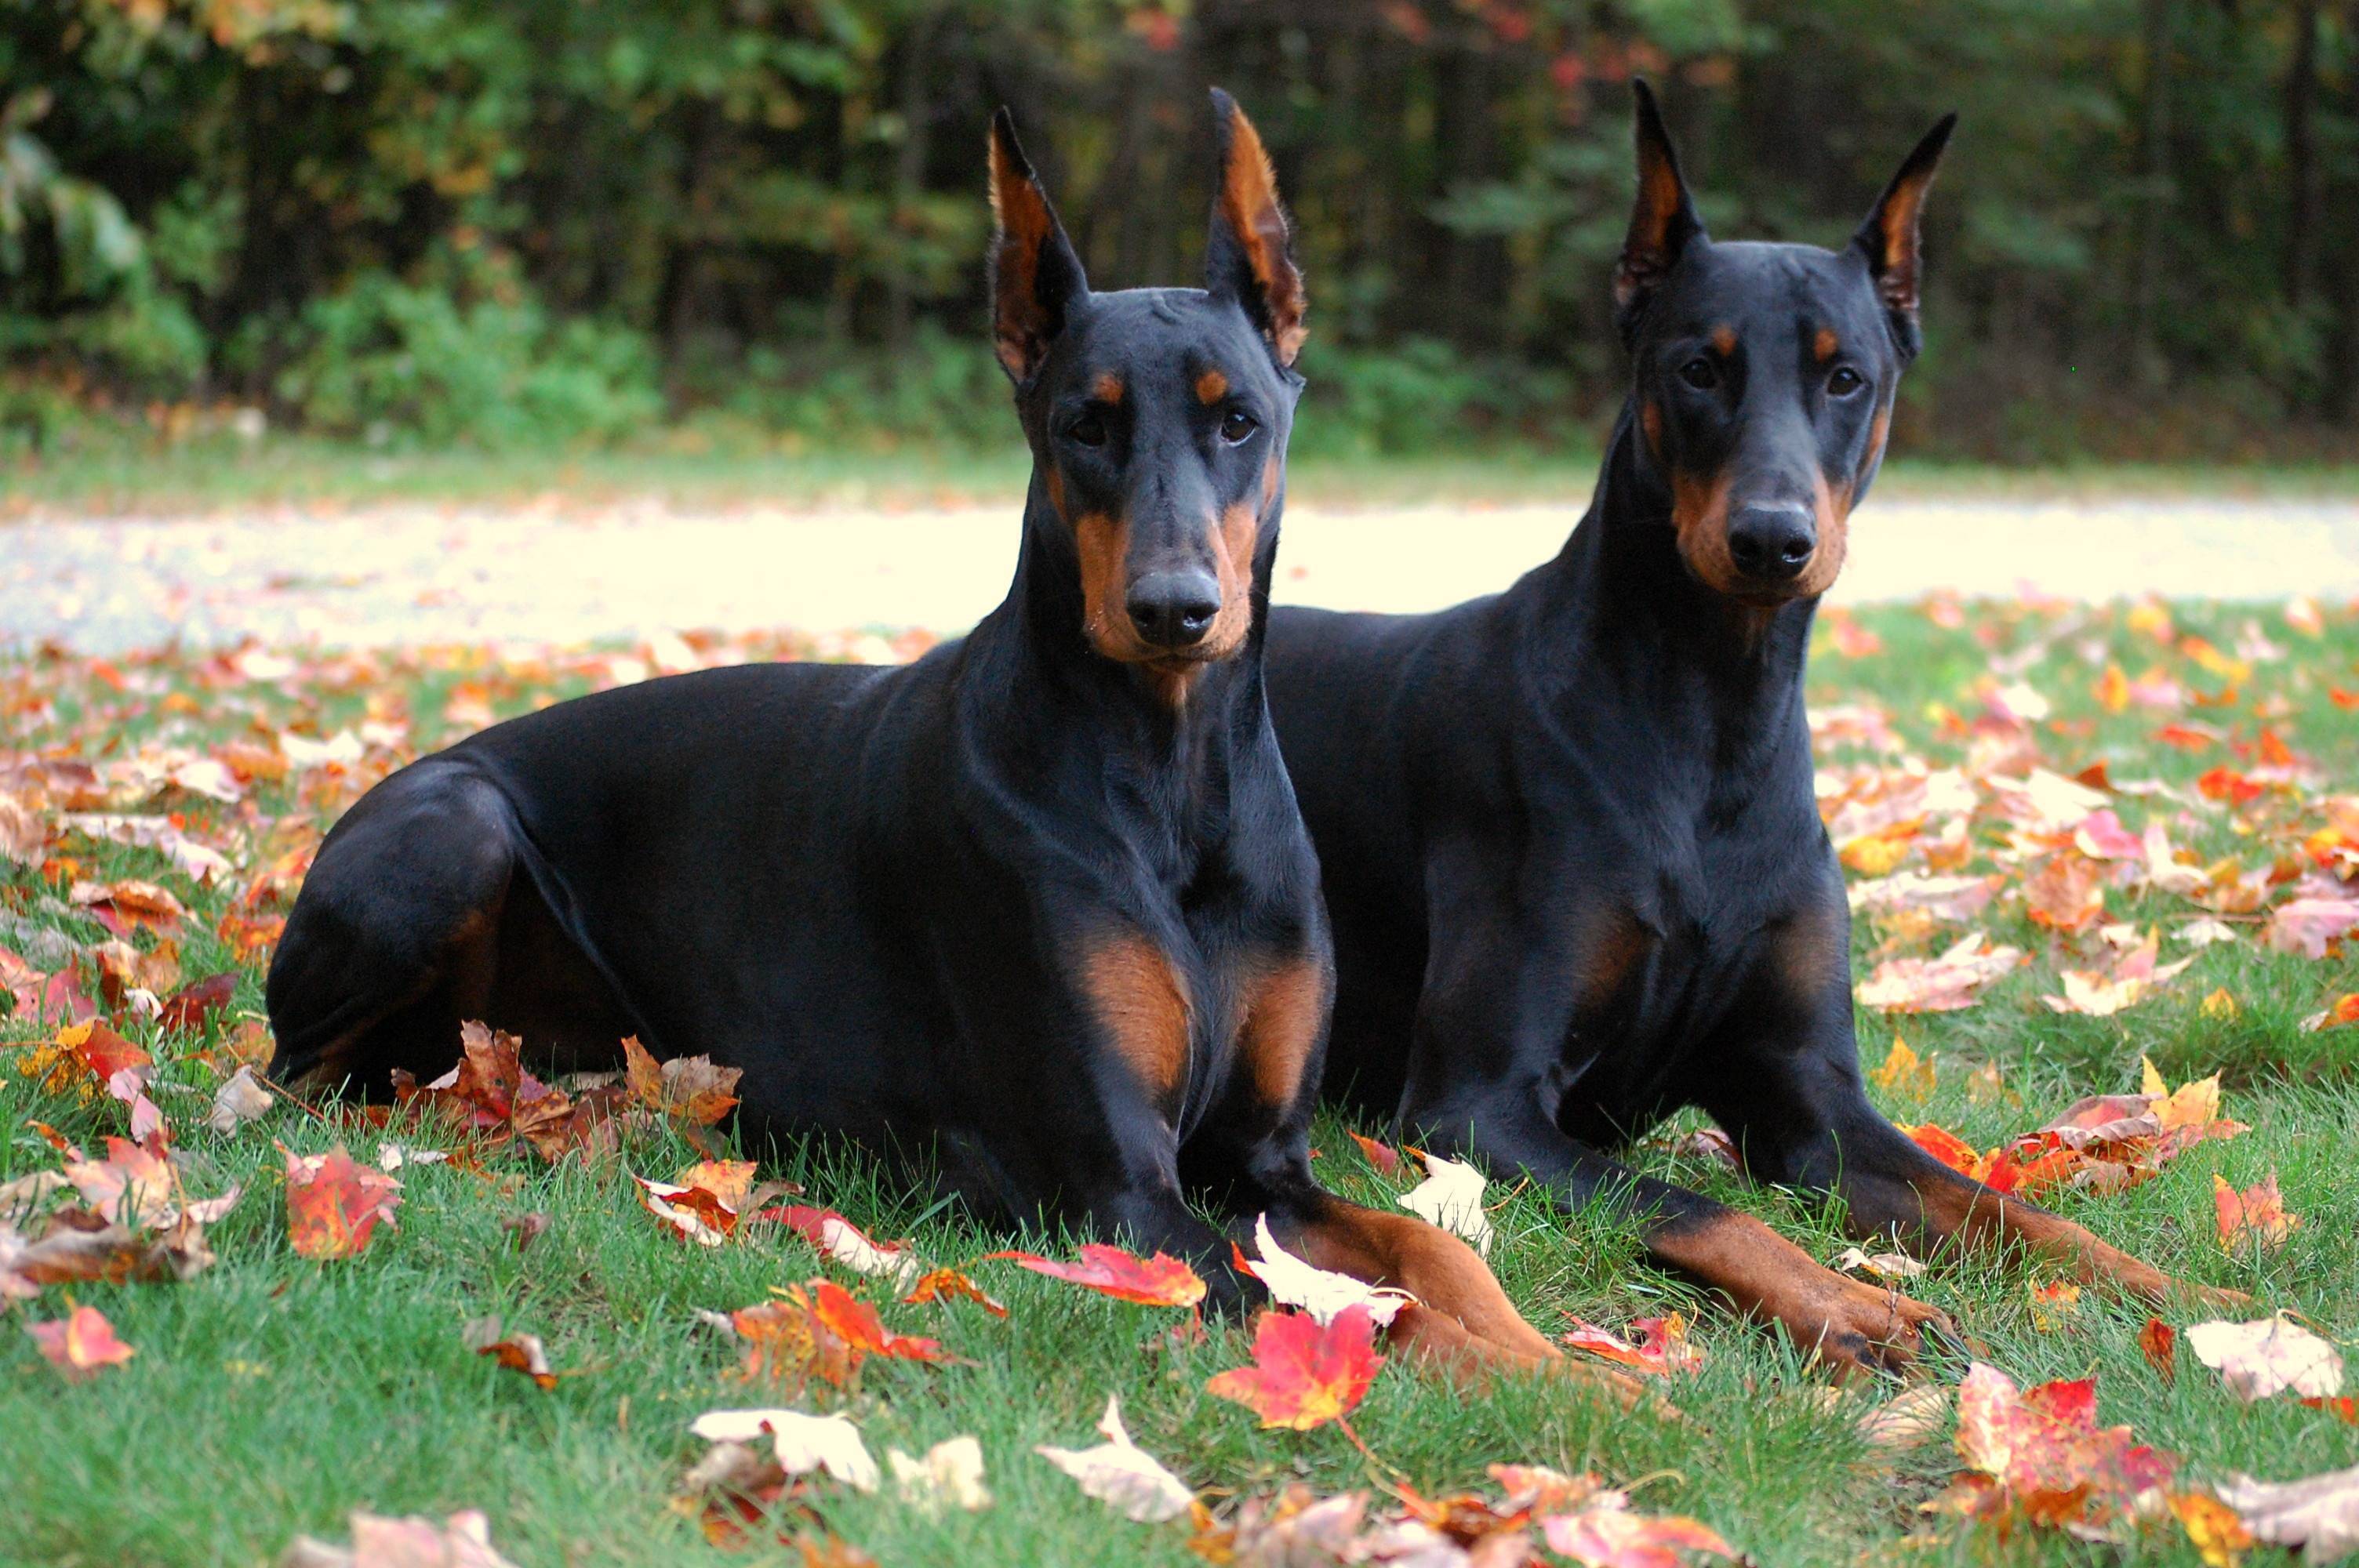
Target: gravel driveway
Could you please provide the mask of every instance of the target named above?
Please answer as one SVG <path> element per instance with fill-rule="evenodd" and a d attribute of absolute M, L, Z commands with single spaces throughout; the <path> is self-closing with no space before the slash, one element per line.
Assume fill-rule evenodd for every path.
<path fill-rule="evenodd" d="M 175 519 L 43 520 L 0 527 L 0 644 L 51 639 L 90 653 L 181 641 L 195 646 L 243 639 L 343 645 L 514 639 L 566 643 L 692 628 L 965 626 L 1000 600 L 1011 573 L 1018 528 L 1013 505 L 929 513 L 673 512 L 652 503 L 583 514 L 406 505 L 314 518 L 291 511 Z M 2011 594 L 2025 587 L 2081 599 L 2138 593 L 2236 598 L 2359 597 L 2359 503 L 2239 499 L 1942 500 L 1886 496 L 1862 510 L 1837 600 L 1907 599 L 1940 587 L 1974 594 Z M 1403 611 L 1434 608 L 1501 586 L 1558 548 L 1582 506 L 1344 511 L 1299 504 L 1288 514 L 1278 594 L 1292 602 Z"/>

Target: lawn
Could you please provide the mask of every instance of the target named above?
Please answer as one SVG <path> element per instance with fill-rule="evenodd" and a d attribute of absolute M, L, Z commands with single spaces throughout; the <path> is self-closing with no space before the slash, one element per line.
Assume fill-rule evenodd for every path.
<path fill-rule="evenodd" d="M 805 1562 L 773 1534 L 831 1535 L 887 1563 L 1199 1563 L 1191 1522 L 1128 1523 L 1032 1452 L 1089 1445 L 1108 1393 L 1118 1394 L 1134 1438 L 1191 1485 L 1215 1525 L 1282 1489 L 1497 1493 L 1484 1467 L 1504 1461 L 1599 1474 L 1646 1512 L 1693 1516 L 1760 1563 L 2202 1562 L 2168 1515 L 2109 1547 L 1924 1510 L 1960 1467 L 1947 1422 L 1914 1447 L 1873 1444 L 1858 1423 L 1895 1390 L 1834 1390 L 1793 1351 L 1641 1261 L 1632 1227 L 1603 1208 L 1565 1218 L 1505 1171 L 1492 1173 L 1493 1262 L 1526 1314 L 1548 1332 L 1685 1313 L 1701 1363 L 1658 1383 L 1684 1420 L 1617 1411 L 1558 1384 L 1506 1379 L 1475 1390 L 1388 1363 L 1345 1430 L 1267 1431 L 1205 1383 L 1247 1359 L 1247 1329 L 1215 1321 L 1201 1344 L 1168 1337 L 1182 1313 L 1115 1302 L 981 1255 L 1009 1244 L 830 1149 L 746 1151 L 868 1231 L 965 1270 L 1009 1310 L 901 1303 L 887 1284 L 823 1261 L 794 1229 L 750 1223 L 724 1247 L 688 1246 L 642 1206 L 630 1173 L 664 1179 L 704 1155 L 680 1125 L 632 1126 L 613 1152 L 549 1163 L 519 1145 L 402 1168 L 398 1213 L 355 1257 L 321 1261 L 291 1248 L 281 1152 L 453 1147 L 449 1131 L 282 1103 L 226 1136 L 202 1125 L 221 1077 L 256 1050 L 269 929 L 317 833 L 389 766 L 501 715 L 647 672 L 636 650 L 158 656 L 103 662 L 31 651 L 0 660 L 13 756 L 1 755 L 0 936 L 19 1004 L 0 1028 L 0 1183 L 60 1168 L 54 1139 L 97 1149 L 127 1116 L 33 1012 L 71 984 L 157 1061 L 151 1084 L 190 1194 L 244 1193 L 205 1238 L 219 1260 L 185 1282 L 55 1284 L 8 1310 L 21 1323 L 96 1307 L 136 1355 L 68 1382 L 15 1327 L 0 1333 L 0 1560 L 43 1564 L 266 1563 L 299 1533 L 342 1540 L 346 1515 L 485 1511 L 497 1549 L 521 1565 Z M 1864 915 L 1854 936 L 1860 976 L 1981 931 L 2027 957 L 1954 1012 L 1859 1014 L 1871 1066 L 1900 1038 L 1931 1070 L 1880 1076 L 1875 1092 L 1897 1120 L 1943 1125 L 1982 1150 L 2041 1125 L 2082 1095 L 2136 1091 L 2145 1057 L 2173 1085 L 2219 1073 L 2223 1111 L 2251 1130 L 2198 1143 L 2127 1191 L 2060 1191 L 2050 1201 L 2104 1238 L 2189 1279 L 2247 1291 L 2347 1347 L 2359 1339 L 2359 1027 L 2304 1027 L 2359 985 L 2349 957 L 2276 951 L 2273 910 L 2359 867 L 2359 622 L 2338 609 L 1934 602 L 1829 619 L 1812 665 L 1825 796 L 1861 884 L 1911 869 L 2000 877 L 1998 896 L 1962 922 L 1917 909 Z M 2359 1463 L 2359 1428 L 2284 1396 L 2243 1404 L 2183 1346 L 2169 1380 L 2140 1352 L 2148 1309 L 2098 1296 L 2032 1311 L 2038 1270 L 1937 1255 L 1909 1291 L 1953 1314 L 1978 1357 L 2023 1382 L 2094 1375 L 2100 1417 L 2181 1458 L 2182 1484 L 2296 1477 Z M 709 1541 L 681 1485 L 706 1446 L 687 1427 L 707 1409 L 778 1403 L 847 1412 L 877 1458 L 973 1433 L 994 1504 L 931 1518 L 886 1486 L 870 1496 L 828 1480 L 734 1550 Z M 870 1360 L 851 1385 L 787 1399 L 743 1379 L 742 1347 L 698 1320 L 822 1277 L 875 1303 L 892 1330 L 940 1339 L 951 1361 Z M 1836 1214 L 1789 1195 L 1750 1188 L 1686 1140 L 1682 1121 L 1632 1152 L 1637 1165 L 1737 1203 L 1825 1260 L 1845 1246 Z M 2105 972 L 2147 932 L 2185 969 L 2110 1017 L 2052 1011 L 2062 969 Z M 151 990 L 234 974 L 227 1005 L 167 1029 L 97 971 L 114 921 Z M 2299 1225 L 2277 1249 L 2223 1248 L 2214 1220 L 2214 1175 L 2244 1189 L 2274 1174 Z M 2160 823 L 2180 855 L 2158 866 L 2124 851 L 2078 795 L 2043 784 L 2049 818 L 2034 822 L 2011 784 L 2038 765 L 2094 783 L 2131 837 Z M 462 1343 L 462 1325 L 489 1314 L 544 1339 L 559 1379 L 547 1390 Z M 1319 1129 L 1320 1172 L 1339 1191 L 1388 1207 L 1413 1178 L 1380 1174 L 1332 1119 Z M 166 816 L 189 845 L 175 860 L 60 823 L 69 811 Z M 844 645 L 795 638 L 690 639 L 697 657 L 780 656 Z M 1885 811 L 1925 769 L 1956 769 L 1964 804 Z M 151 900 L 123 880 L 160 884 L 186 909 L 168 968 Z M 233 868 L 192 881 L 209 846 Z M 528 1246 L 507 1220 L 549 1217 Z"/>
<path fill-rule="evenodd" d="M 659 435 L 628 449 L 403 450 L 275 434 L 250 443 L 222 434 L 154 444 L 92 429 L 76 449 L 0 462 L 0 522 L 28 515 L 179 514 L 281 505 L 319 512 L 399 503 L 510 504 L 555 501 L 586 510 L 616 500 L 659 500 L 678 509 L 727 508 L 750 503 L 900 509 L 963 502 L 1004 503 L 1023 493 L 1030 461 L 1021 449 L 886 448 L 855 439 L 832 450 L 712 449 L 686 431 Z M 1557 503 L 1585 497 L 1593 485 L 1599 449 L 1514 443 L 1473 452 L 1346 457 L 1299 451 L 1289 462 L 1289 493 L 1299 503 L 1327 506 L 1382 506 L 1452 500 L 1481 504 Z M 2039 498 L 2092 495 L 2348 498 L 2359 495 L 2359 464 L 2226 466 L 2098 464 L 2027 470 L 1898 458 L 1885 467 L 1879 494 Z"/>

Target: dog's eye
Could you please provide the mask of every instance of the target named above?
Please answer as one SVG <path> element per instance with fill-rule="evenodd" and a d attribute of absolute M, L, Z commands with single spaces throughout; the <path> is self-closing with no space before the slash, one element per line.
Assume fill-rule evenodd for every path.
<path fill-rule="evenodd" d="M 1718 368 L 1709 358 L 1699 355 L 1681 365 L 1677 373 L 1686 384 L 1698 390 L 1711 390 L 1718 386 L 1720 380 Z"/>
<path fill-rule="evenodd" d="M 1225 413 L 1221 423 L 1220 431 L 1223 439 L 1232 445 L 1241 444 L 1252 436 L 1259 427 L 1258 423 L 1252 416 L 1241 410 L 1232 409 Z"/>
<path fill-rule="evenodd" d="M 1107 430 L 1103 418 L 1095 412 L 1082 414 L 1068 426 L 1067 434 L 1071 439 L 1085 447 L 1094 448 L 1103 446 L 1107 438 Z"/>
<path fill-rule="evenodd" d="M 1834 397 L 1845 397 L 1858 391 L 1865 383 L 1856 371 L 1847 366 L 1839 366 L 1830 375 L 1826 384 L 1827 392 Z"/>

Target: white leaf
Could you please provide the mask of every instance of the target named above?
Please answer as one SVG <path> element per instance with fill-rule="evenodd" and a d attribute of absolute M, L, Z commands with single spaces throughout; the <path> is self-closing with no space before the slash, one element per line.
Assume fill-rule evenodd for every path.
<path fill-rule="evenodd" d="M 2303 1550 L 2305 1564 L 2332 1563 L 2359 1549 L 2359 1466 L 2283 1484 L 2264 1483 L 2238 1474 L 2218 1488 L 2222 1499 L 2240 1513 L 2246 1527 L 2260 1540 Z"/>
<path fill-rule="evenodd" d="M 1486 1178 L 1473 1165 L 1429 1153 L 1424 1158 L 1428 1173 L 1426 1181 L 1397 1198 L 1400 1206 L 1472 1243 L 1482 1256 L 1488 1257 L 1494 1228 L 1483 1206 Z"/>
<path fill-rule="evenodd" d="M 1854 1246 L 1847 1249 L 1833 1260 L 1832 1267 L 1840 1271 L 1861 1271 L 1881 1279 L 1911 1279 L 1923 1275 L 1927 1270 L 1924 1264 L 1903 1252 L 1896 1251 L 1870 1254 L 1861 1248 Z"/>
<path fill-rule="evenodd" d="M 899 1495 L 929 1515 L 938 1515 L 950 1507 L 975 1512 L 991 1506 L 992 1498 L 984 1485 L 984 1461 L 978 1440 L 973 1435 L 961 1435 L 932 1445 L 921 1460 L 895 1448 L 886 1454 Z"/>
<path fill-rule="evenodd" d="M 2203 1364 L 2219 1371 L 2230 1390 L 2249 1402 L 2288 1390 L 2300 1397 L 2325 1398 L 2336 1395 L 2342 1385 L 2344 1363 L 2331 1344 L 2280 1314 L 2267 1319 L 2245 1323 L 2211 1322 L 2190 1326 L 2185 1335 L 2189 1346 Z"/>
<path fill-rule="evenodd" d="M 864 1492 L 876 1490 L 882 1475 L 850 1419 L 841 1414 L 816 1416 L 787 1408 L 707 1411 L 691 1423 L 691 1433 L 712 1442 L 755 1443 L 766 1432 L 771 1434 L 777 1463 L 790 1476 L 820 1469 Z"/>
<path fill-rule="evenodd" d="M 923 1272 L 923 1264 L 912 1248 L 884 1246 L 874 1241 L 855 1226 L 840 1216 L 829 1214 L 820 1221 L 819 1249 L 828 1259 L 860 1274 L 892 1281 L 897 1290 L 906 1291 L 913 1287 Z"/>
<path fill-rule="evenodd" d="M 1256 1217 L 1256 1238 L 1258 1254 L 1251 1269 L 1278 1303 L 1305 1311 L 1324 1327 L 1338 1314 L 1353 1306 L 1364 1306 L 1378 1327 L 1389 1325 L 1402 1306 L 1416 1300 L 1410 1293 L 1392 1287 L 1374 1287 L 1349 1276 L 1318 1268 L 1286 1251 L 1272 1237 L 1266 1213 Z"/>
<path fill-rule="evenodd" d="M 1088 1449 L 1073 1450 L 1041 1444 L 1034 1451 L 1078 1481 L 1084 1494 L 1105 1503 L 1127 1519 L 1146 1524 L 1164 1521 L 1189 1512 L 1194 1502 L 1194 1492 L 1158 1462 L 1133 1444 L 1121 1420 L 1117 1398 L 1111 1396 L 1098 1429 L 1109 1441 Z"/>
<path fill-rule="evenodd" d="M 204 1125 L 223 1136 L 234 1135 L 242 1127 L 265 1116 L 273 1103 L 271 1095 L 256 1081 L 251 1065 L 243 1065 L 217 1090 Z"/>

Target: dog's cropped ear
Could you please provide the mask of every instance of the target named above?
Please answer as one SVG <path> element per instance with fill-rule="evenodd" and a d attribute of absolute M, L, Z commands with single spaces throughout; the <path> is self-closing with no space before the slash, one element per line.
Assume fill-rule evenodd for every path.
<path fill-rule="evenodd" d="M 1852 242 L 1863 253 L 1904 356 L 1913 357 L 1922 342 L 1919 326 L 1919 222 L 1923 202 L 1958 117 L 1953 112 L 1939 121 L 1909 153 Z"/>
<path fill-rule="evenodd" d="M 1071 305 L 1089 292 L 1082 265 L 1016 135 L 1012 116 L 1004 106 L 993 117 L 989 141 L 990 197 L 995 221 L 990 259 L 995 352 L 1011 378 L 1020 385 L 1033 377 L 1065 323 Z"/>
<path fill-rule="evenodd" d="M 1641 314 L 1690 243 L 1705 233 L 1679 167 L 1677 154 L 1664 124 L 1652 90 L 1644 79 L 1634 79 L 1636 153 L 1638 180 L 1631 222 L 1614 276 L 1617 319 L 1625 341 L 1631 336 Z"/>
<path fill-rule="evenodd" d="M 1229 95 L 1216 87 L 1211 93 L 1215 114 L 1219 166 L 1206 260 L 1206 289 L 1212 297 L 1235 298 L 1266 338 L 1280 366 L 1292 366 L 1305 336 L 1306 297 L 1302 279 L 1292 256 L 1290 224 L 1278 198 L 1272 167 L 1255 127 Z"/>

